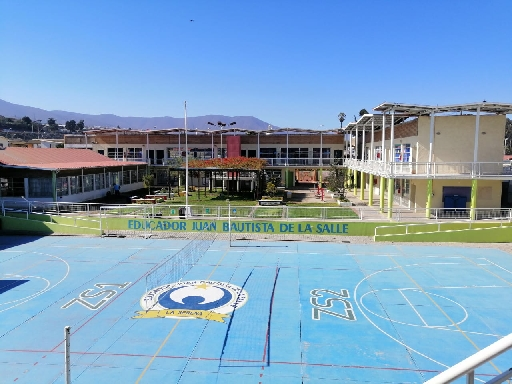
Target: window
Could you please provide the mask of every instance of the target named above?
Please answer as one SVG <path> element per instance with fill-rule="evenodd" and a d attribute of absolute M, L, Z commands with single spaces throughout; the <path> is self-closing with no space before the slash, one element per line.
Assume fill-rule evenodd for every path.
<path fill-rule="evenodd" d="M 146 173 L 146 170 L 144 169 L 139 169 L 137 173 L 137 182 L 142 182 L 143 178 L 143 177 Z"/>
<path fill-rule="evenodd" d="M 68 194 L 68 177 L 58 177 L 56 181 L 57 195 L 58 197 L 67 196 Z"/>
<path fill-rule="evenodd" d="M 289 157 L 292 158 L 308 158 L 308 148 L 289 148 Z"/>
<path fill-rule="evenodd" d="M 108 148 L 107 156 L 110 158 L 114 158 L 114 159 L 123 157 L 123 149 L 121 148 Z"/>
<path fill-rule="evenodd" d="M 241 156 L 243 157 L 247 157 L 247 151 L 245 150 L 241 150 Z"/>
<path fill-rule="evenodd" d="M 256 150 L 248 150 L 248 156 L 246 157 L 253 158 L 257 157 L 256 154 Z"/>
<path fill-rule="evenodd" d="M 126 157 L 130 159 L 141 159 L 142 157 L 142 148 L 140 147 L 134 147 L 132 148 L 127 148 L 127 150 Z"/>
<path fill-rule="evenodd" d="M 277 153 L 276 148 L 260 148 L 260 158 L 276 158 Z"/>
<path fill-rule="evenodd" d="M 71 190 L 71 194 L 77 194 L 82 193 L 82 176 L 72 176 L 69 178 Z"/>
<path fill-rule="evenodd" d="M 394 161 L 397 162 L 410 162 L 411 148 L 410 144 L 398 144 L 396 145 L 395 146 L 395 152 Z"/>
<path fill-rule="evenodd" d="M 52 186 L 52 178 L 28 178 L 29 190 L 29 195 L 32 199 L 32 197 L 53 197 Z"/>
<path fill-rule="evenodd" d="M 100 190 L 105 188 L 105 177 L 104 173 L 99 173 L 101 174 L 95 174 L 95 188 L 96 190 Z"/>
<path fill-rule="evenodd" d="M 123 171 L 122 174 L 122 184 L 130 184 L 130 172 L 128 171 Z"/>
<path fill-rule="evenodd" d="M 84 175 L 83 178 L 83 188 L 84 192 L 89 192 L 93 190 L 94 188 L 94 175 L 92 174 L 88 175 Z"/>

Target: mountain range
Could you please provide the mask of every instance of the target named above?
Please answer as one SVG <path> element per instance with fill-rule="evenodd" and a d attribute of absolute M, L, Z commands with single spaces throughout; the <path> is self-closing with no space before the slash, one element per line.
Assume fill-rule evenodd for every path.
<path fill-rule="evenodd" d="M 40 120 L 45 124 L 49 118 L 55 119 L 58 124 L 65 124 L 67 121 L 74 120 L 78 122 L 83 119 L 86 127 L 116 127 L 138 129 L 155 129 L 180 128 L 184 127 L 184 118 L 176 118 L 167 116 L 159 117 L 123 117 L 112 114 L 106 114 L 94 115 L 56 110 L 49 111 L 33 107 L 14 104 L 0 99 L 0 115 L 5 117 L 20 118 L 27 116 L 34 120 Z M 187 127 L 190 129 L 206 129 L 209 127 L 216 129 L 220 129 L 217 126 L 211 127 L 208 122 L 214 123 L 221 122 L 228 124 L 232 122 L 237 122 L 233 127 L 252 130 L 266 130 L 270 124 L 254 117 L 250 116 L 239 116 L 205 115 L 207 116 L 187 117 Z M 280 128 L 273 125 L 272 128 Z"/>

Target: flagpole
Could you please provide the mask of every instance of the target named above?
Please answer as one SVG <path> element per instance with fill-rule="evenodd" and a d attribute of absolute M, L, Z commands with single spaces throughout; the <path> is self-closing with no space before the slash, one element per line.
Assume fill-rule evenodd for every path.
<path fill-rule="evenodd" d="M 186 190 L 185 191 L 185 216 L 186 220 L 188 218 L 189 206 L 188 192 L 189 190 L 189 173 L 188 150 L 188 141 L 187 118 L 187 109 L 186 100 L 184 103 L 184 110 L 185 116 L 184 120 L 185 136 L 185 157 L 186 155 L 185 164 L 185 177 L 186 175 L 185 186 Z"/>

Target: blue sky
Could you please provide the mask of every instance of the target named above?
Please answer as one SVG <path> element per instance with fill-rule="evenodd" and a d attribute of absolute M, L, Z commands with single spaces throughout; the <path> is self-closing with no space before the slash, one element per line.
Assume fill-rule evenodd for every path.
<path fill-rule="evenodd" d="M 61 110 L 91 114 L 111 113 L 121 116 L 162 116 L 183 117 L 183 101 L 187 101 L 188 117 L 215 114 L 231 116 L 254 116 L 276 126 L 314 129 L 339 127 L 338 114 L 344 112 L 349 122 L 363 108 L 369 110 L 385 101 L 436 105 L 482 101 L 512 102 L 512 34 L 510 30 L 511 1 L 435 0 L 424 1 L 308 0 L 189 0 L 147 0 L 92 0 L 82 1 L 0 0 L 0 100 L 51 110 Z"/>

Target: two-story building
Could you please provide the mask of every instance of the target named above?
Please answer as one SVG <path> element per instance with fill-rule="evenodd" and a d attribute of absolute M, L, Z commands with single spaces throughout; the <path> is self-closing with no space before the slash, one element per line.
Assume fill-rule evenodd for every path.
<path fill-rule="evenodd" d="M 344 156 L 345 146 L 344 136 L 340 129 L 324 130 L 312 130 L 291 128 L 269 129 L 261 131 L 248 130 L 233 127 L 215 130 L 187 130 L 180 128 L 143 131 L 126 129 L 105 129 L 89 130 L 83 135 L 65 135 L 65 148 L 87 148 L 113 159 L 128 161 L 139 161 L 150 164 L 157 177 L 156 182 L 160 185 L 167 185 L 167 173 L 165 169 L 177 159 L 183 160 L 187 155 L 191 159 L 204 159 L 234 157 L 240 156 L 265 159 L 267 163 L 266 172 L 268 176 L 280 179 L 285 187 L 290 187 L 297 183 L 314 184 L 322 180 L 331 163 L 340 163 Z"/>
<path fill-rule="evenodd" d="M 358 186 L 360 199 L 365 201 L 367 192 L 369 206 L 374 204 L 374 194 L 378 194 L 380 209 L 384 212 L 385 191 L 387 191 L 387 217 L 392 218 L 393 203 L 416 210 L 425 209 L 426 217 L 430 217 L 432 208 L 441 208 L 448 211 L 468 208 L 470 217 L 474 218 L 476 208 L 501 208 L 502 184 L 511 180 L 510 162 L 503 162 L 503 141 L 505 134 L 506 114 L 512 113 L 512 104 L 483 102 L 479 103 L 439 106 L 414 105 L 395 103 L 383 103 L 373 109 L 379 114 L 365 114 L 356 123 L 351 123 L 343 130 L 351 135 L 350 148 L 351 158 L 345 162 Z"/>

